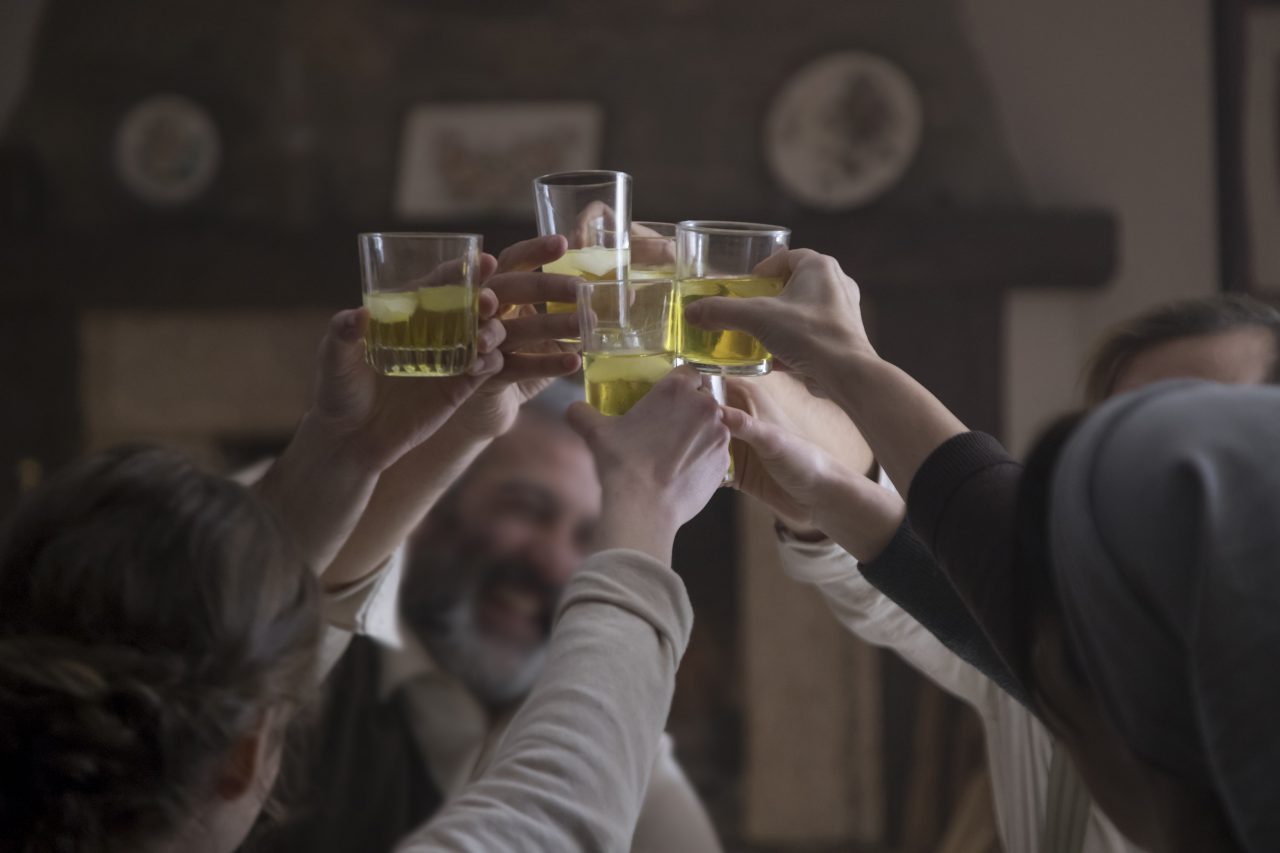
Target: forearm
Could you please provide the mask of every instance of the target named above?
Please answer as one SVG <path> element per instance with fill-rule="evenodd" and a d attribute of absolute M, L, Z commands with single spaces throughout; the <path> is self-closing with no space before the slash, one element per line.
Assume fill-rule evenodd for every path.
<path fill-rule="evenodd" d="M 905 372 L 873 354 L 858 352 L 834 353 L 823 359 L 823 375 L 816 377 L 832 398 L 852 419 L 866 440 L 876 460 L 903 493 L 908 489 L 917 470 L 930 453 L 951 437 L 967 431 L 966 426 L 925 388 Z"/>
<path fill-rule="evenodd" d="M 273 507 L 303 557 L 314 570 L 321 572 L 329 565 L 357 523 L 374 490 L 379 472 L 349 450 L 346 443 L 336 438 L 311 416 L 307 415 L 303 419 L 290 444 L 254 488 L 262 500 Z M 326 586 L 337 586 L 326 580 Z"/>
<path fill-rule="evenodd" d="M 381 566 L 411 534 L 439 499 L 461 476 L 492 440 L 447 427 L 382 473 L 354 528 L 324 573 L 326 584 L 335 587 L 353 583 Z"/>
<path fill-rule="evenodd" d="M 877 558 L 894 537 L 906 514 L 905 504 L 899 496 L 860 475 L 852 475 L 846 472 L 834 472 L 822 480 L 814 507 L 814 525 L 861 562 L 868 562 Z"/>
<path fill-rule="evenodd" d="M 829 544 L 785 542 L 778 548 L 783 569 L 792 579 L 813 585 L 821 594 L 832 613 L 843 627 L 867 643 L 894 651 L 904 660 L 942 688 L 981 711 L 992 692 L 989 682 L 971 666 L 947 648 L 942 641 L 899 604 L 881 592 L 866 576 L 867 567 L 844 550 Z M 931 569 L 926 552 L 900 548 L 901 536 L 884 553 L 884 559 L 897 562 L 895 570 L 928 588 Z"/>

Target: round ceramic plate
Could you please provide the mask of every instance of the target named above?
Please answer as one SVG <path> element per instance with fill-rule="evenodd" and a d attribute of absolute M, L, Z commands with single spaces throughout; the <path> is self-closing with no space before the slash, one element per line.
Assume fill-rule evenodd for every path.
<path fill-rule="evenodd" d="M 161 206 L 174 206 L 193 201 L 206 190 L 217 172 L 221 147 L 217 129 L 206 110 L 189 99 L 174 95 L 156 95 L 139 102 L 125 114 L 116 133 L 114 159 L 119 180 L 135 195 L 146 202 Z"/>
<path fill-rule="evenodd" d="M 866 204 L 894 185 L 909 166 L 919 146 L 922 127 L 922 109 L 916 89 L 908 77 L 897 66 L 876 55 L 852 51 L 828 55 L 803 68 L 792 77 L 774 99 L 767 121 L 765 145 L 769 166 L 782 188 L 799 202 L 825 210 L 847 210 Z"/>

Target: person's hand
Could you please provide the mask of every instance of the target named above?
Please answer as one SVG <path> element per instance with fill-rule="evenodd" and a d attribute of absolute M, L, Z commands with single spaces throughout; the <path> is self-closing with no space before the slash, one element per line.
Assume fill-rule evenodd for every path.
<path fill-rule="evenodd" d="M 630 233 L 631 245 L 631 261 L 633 265 L 651 268 L 666 268 L 675 269 L 675 239 L 661 234 L 651 228 L 632 222 Z"/>
<path fill-rule="evenodd" d="M 561 257 L 566 250 L 566 239 L 561 236 L 548 236 L 522 241 L 507 248 L 493 262 L 493 275 L 487 279 L 486 286 L 497 298 L 506 336 L 499 348 L 503 355 L 503 368 L 487 380 L 450 421 L 449 429 L 461 429 L 480 439 L 497 437 L 511 428 L 521 406 L 546 388 L 555 378 L 573 373 L 581 364 L 574 344 L 556 340 L 578 336 L 577 313 L 557 314 L 538 313 L 535 305 L 546 301 L 575 302 L 578 278 L 534 272 L 538 268 Z"/>
<path fill-rule="evenodd" d="M 476 360 L 466 375 L 444 378 L 390 377 L 378 373 L 365 360 L 364 336 L 370 319 L 366 308 L 344 311 L 334 316 L 320 347 L 313 405 L 303 420 L 299 432 L 309 432 L 349 460 L 372 471 L 382 471 L 435 433 L 470 397 L 490 377 L 500 372 L 505 361 L 499 348 L 507 337 L 507 329 L 497 317 L 500 301 L 488 288 L 481 290 Z"/>
<path fill-rule="evenodd" d="M 329 568 L 363 513 L 381 474 L 437 432 L 480 385 L 504 366 L 500 347 L 507 330 L 497 318 L 498 298 L 487 288 L 480 293 L 480 325 L 477 341 L 478 356 L 467 375 L 445 378 L 389 377 L 379 374 L 366 362 L 364 336 L 370 319 L 367 308 L 343 311 L 334 316 L 319 351 L 313 405 L 303 418 L 289 445 L 254 487 L 261 498 L 274 508 L 304 558 L 319 572 Z M 326 583 L 338 586 L 350 578 L 341 571 L 326 575 Z M 496 262 L 490 258 L 486 265 L 491 273 Z"/>
<path fill-rule="evenodd" d="M 685 309 L 686 321 L 703 328 L 743 331 L 759 339 L 772 354 L 778 367 L 797 372 L 821 386 L 825 385 L 830 371 L 838 369 L 840 358 L 856 354 L 875 355 L 866 335 L 860 308 L 860 292 L 856 283 L 844 273 L 834 259 L 809 250 L 781 251 L 764 261 L 753 271 L 756 276 L 786 278 L 785 288 L 778 297 L 735 298 L 711 297 L 698 300 Z"/>
<path fill-rule="evenodd" d="M 595 456 L 604 496 L 604 512 L 597 533 L 602 547 L 632 547 L 669 562 L 671 543 L 677 529 L 701 510 L 719 486 L 728 467 L 728 432 L 722 420 L 721 406 L 703 389 L 703 377 L 690 367 L 677 367 L 661 380 L 625 415 L 613 417 L 602 415 L 584 403 L 577 403 L 568 411 L 569 424 L 583 436 Z"/>
<path fill-rule="evenodd" d="M 842 410 L 829 400 L 814 397 L 796 377 L 776 372 L 762 377 L 748 379 L 730 378 L 726 381 L 726 401 L 729 406 L 747 413 L 760 423 L 777 428 L 782 432 L 777 441 L 797 441 L 809 446 L 792 448 L 798 453 L 820 453 L 829 458 L 822 462 L 856 474 L 867 474 L 874 466 L 870 450 L 859 432 Z M 768 505 L 784 524 L 800 537 L 809 537 L 817 533 L 811 515 L 811 484 L 800 482 L 781 484 L 773 477 L 770 466 L 755 447 L 744 440 L 731 443 L 735 473 L 735 487 Z M 766 438 L 764 446 L 770 450 L 781 450 L 773 446 L 774 438 Z"/>
<path fill-rule="evenodd" d="M 837 541 L 860 561 L 874 560 L 892 539 L 905 514 L 905 504 L 895 493 L 882 488 L 862 473 L 851 470 L 816 444 L 782 428 L 738 409 L 725 408 L 724 421 L 736 441 L 748 446 L 755 469 L 752 493 L 766 503 L 794 531 L 817 530 Z"/>
<path fill-rule="evenodd" d="M 571 246 L 575 249 L 600 245 L 599 237 L 603 233 L 611 233 L 617 229 L 616 215 L 613 209 L 603 201 L 595 200 L 586 205 L 579 213 L 575 223 L 575 232 L 572 236 Z"/>

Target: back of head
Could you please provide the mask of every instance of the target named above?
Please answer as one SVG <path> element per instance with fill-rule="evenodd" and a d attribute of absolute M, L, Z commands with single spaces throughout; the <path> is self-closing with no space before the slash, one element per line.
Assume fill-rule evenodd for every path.
<path fill-rule="evenodd" d="M 5 850 L 133 850 L 178 828 L 213 790 L 214 777 L 236 740 L 256 730 L 266 711 L 292 700 L 310 681 L 319 629 L 314 579 L 289 547 L 272 514 L 241 486 L 200 471 L 176 453 L 152 449 L 125 449 L 96 455 L 63 472 L 27 498 L 0 535 L 0 836 Z"/>
<path fill-rule="evenodd" d="M 1246 850 L 1280 850 L 1280 814 L 1276 813 L 1274 775 L 1280 752 L 1274 718 L 1280 707 L 1280 624 L 1275 615 L 1280 606 L 1280 477 L 1280 388 L 1169 381 L 1117 397 L 1086 417 L 1061 445 L 1050 486 L 1048 536 L 1053 586 L 1077 662 L 1115 727 L 1134 754 L 1190 790 L 1212 792 Z"/>
<path fill-rule="evenodd" d="M 1155 346 L 1177 339 L 1219 334 L 1243 328 L 1257 328 L 1270 332 L 1276 343 L 1275 352 L 1280 356 L 1280 309 L 1245 295 L 1217 295 L 1209 297 L 1188 299 L 1161 304 L 1111 329 L 1104 337 L 1086 364 L 1084 375 L 1086 404 L 1091 406 L 1098 405 L 1115 391 L 1117 380 L 1135 356 Z M 1272 381 L 1280 381 L 1280 357 L 1270 371 Z"/>

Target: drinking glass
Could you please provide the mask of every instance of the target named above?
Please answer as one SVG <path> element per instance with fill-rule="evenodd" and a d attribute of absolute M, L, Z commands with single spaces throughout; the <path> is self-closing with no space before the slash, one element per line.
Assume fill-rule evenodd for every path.
<path fill-rule="evenodd" d="M 533 182 L 539 236 L 563 235 L 568 241 L 567 252 L 559 259 L 542 267 L 544 272 L 576 276 L 588 281 L 622 280 L 628 278 L 630 265 L 631 178 L 627 173 L 612 171 L 575 171 L 541 176 Z M 574 304 L 550 302 L 545 309 L 550 313 L 573 313 Z"/>
<path fill-rule="evenodd" d="M 762 261 L 788 246 L 790 231 L 783 227 L 750 223 L 690 220 L 679 223 L 677 230 L 676 260 L 677 272 L 676 351 L 681 358 L 702 372 L 744 376 L 764 375 L 771 370 L 771 356 L 755 337 L 736 331 L 708 331 L 684 322 L 684 308 L 700 299 L 712 296 L 743 298 L 778 295 L 784 286 L 782 277 L 761 277 L 754 271 Z"/>
<path fill-rule="evenodd" d="M 583 371 L 587 402 L 603 415 L 623 415 L 679 362 L 672 349 L 670 316 L 674 306 L 674 282 L 670 279 L 588 281 L 579 285 L 577 307 L 582 338 Z"/>
<path fill-rule="evenodd" d="M 366 336 L 366 361 L 378 371 L 388 376 L 437 377 L 465 374 L 476 358 L 480 259 L 482 236 L 474 234 L 413 233 L 363 233 L 358 236 L 364 304 L 371 315 Z"/>

